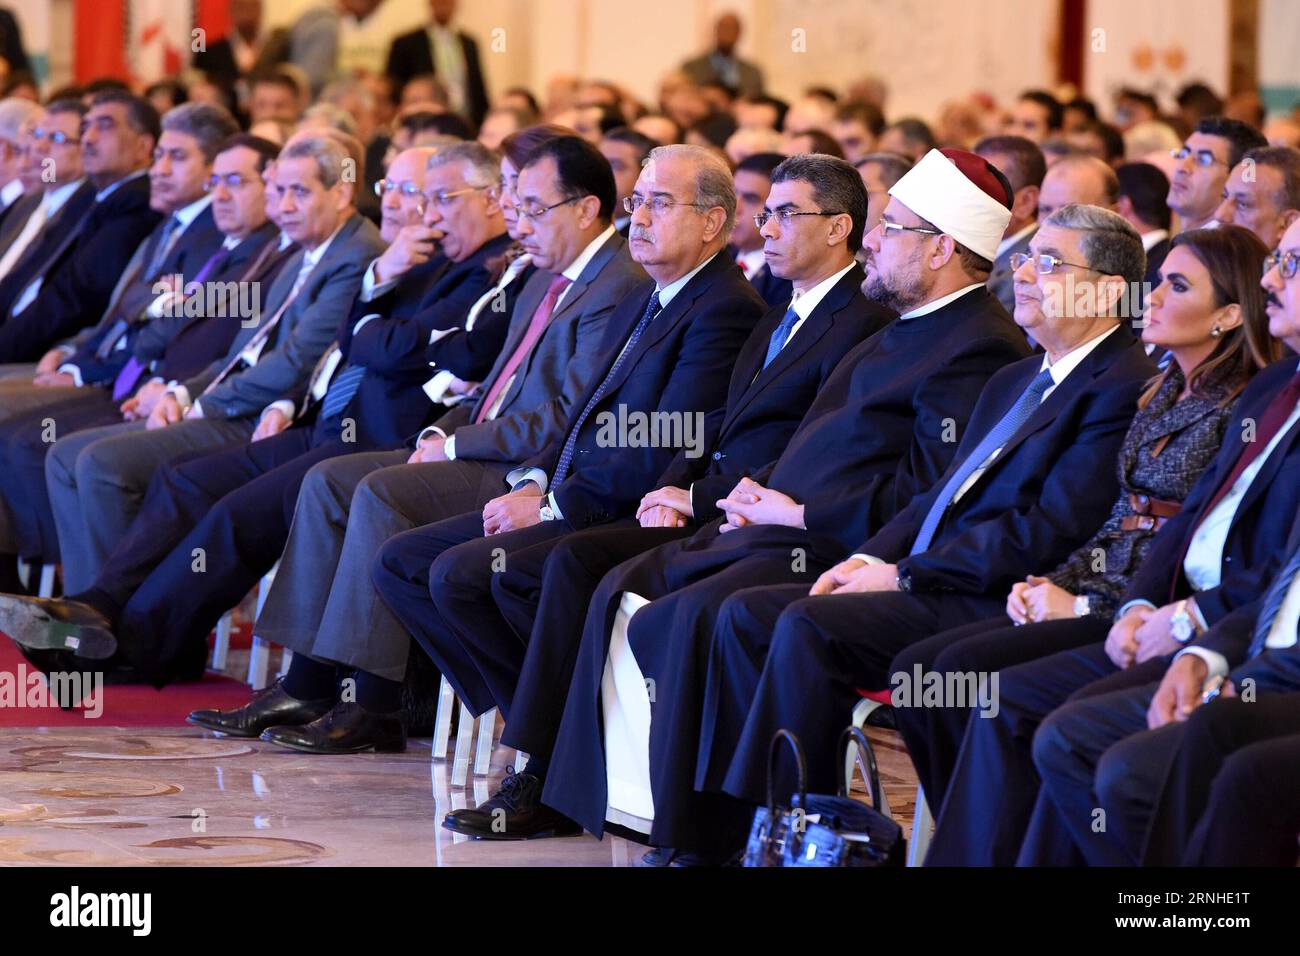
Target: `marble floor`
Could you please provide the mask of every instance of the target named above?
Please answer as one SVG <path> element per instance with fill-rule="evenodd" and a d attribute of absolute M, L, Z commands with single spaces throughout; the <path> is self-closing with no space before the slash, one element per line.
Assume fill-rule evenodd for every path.
<path fill-rule="evenodd" d="M 572 837 L 507 843 L 469 840 L 439 826 L 446 811 L 480 802 L 495 788 L 515 752 L 497 747 L 490 775 L 456 788 L 450 784 L 450 762 L 432 759 L 429 740 L 413 740 L 405 754 L 314 757 L 256 742 L 219 738 L 189 727 L 147 730 L 98 727 L 89 731 L 79 728 L 15 729 L 0 731 L 0 865 L 159 866 L 250 865 L 629 866 L 644 849 L 619 838 Z M 889 802 L 905 828 L 909 825 L 916 780 L 896 733 L 872 729 L 871 734 Z"/>

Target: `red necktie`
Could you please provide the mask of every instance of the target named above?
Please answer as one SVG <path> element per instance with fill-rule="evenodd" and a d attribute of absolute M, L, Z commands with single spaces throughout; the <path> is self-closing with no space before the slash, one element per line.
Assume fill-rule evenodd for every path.
<path fill-rule="evenodd" d="M 556 275 L 551 281 L 546 293 L 534 313 L 521 341 L 500 371 L 480 405 L 474 420 L 475 425 L 484 421 L 500 395 L 511 381 L 516 371 L 530 353 L 546 328 L 559 297 L 571 282 L 562 275 Z"/>
<path fill-rule="evenodd" d="M 1263 453 L 1294 411 L 1300 399 L 1300 374 L 1296 374 L 1273 399 L 1260 417 L 1254 440 L 1246 444 L 1233 469 L 1216 491 L 1206 507 L 1201 510 L 1202 520 L 1210 514 L 1230 491 L 1247 468 Z M 1179 560 L 1175 567 L 1171 585 L 1170 600 L 1175 598 L 1179 574 L 1197 529 L 1193 527 L 1184 543 Z M 1231 436 L 1224 440 L 1233 440 Z"/>

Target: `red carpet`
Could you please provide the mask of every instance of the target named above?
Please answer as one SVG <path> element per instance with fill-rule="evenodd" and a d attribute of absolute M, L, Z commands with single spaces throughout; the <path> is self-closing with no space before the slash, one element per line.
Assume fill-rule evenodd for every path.
<path fill-rule="evenodd" d="M 103 688 L 102 703 L 92 711 L 75 710 L 65 711 L 55 706 L 41 706 L 45 693 L 36 688 L 38 673 L 7 636 L 0 634 L 0 727 L 92 727 L 96 726 L 159 727 L 183 725 L 188 714 L 195 709 L 210 707 L 228 709 L 246 704 L 251 693 L 247 684 L 209 671 L 201 681 L 171 685 L 161 690 L 145 685 L 116 685 Z M 232 634 L 232 647 L 241 643 Z"/>

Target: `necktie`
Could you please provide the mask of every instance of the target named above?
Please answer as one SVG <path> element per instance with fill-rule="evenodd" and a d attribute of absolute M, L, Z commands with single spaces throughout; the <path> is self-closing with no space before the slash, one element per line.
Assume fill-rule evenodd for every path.
<path fill-rule="evenodd" d="M 659 295 L 657 290 L 650 298 L 641 318 L 635 327 L 627 343 L 586 405 L 571 429 L 564 445 L 555 471 L 551 481 L 552 486 L 557 486 L 568 476 L 572 462 L 579 433 L 587 418 L 604 396 L 610 384 L 624 360 L 632 351 L 648 326 L 661 310 Z"/>
<path fill-rule="evenodd" d="M 1295 409 L 1300 399 L 1300 374 L 1296 374 L 1273 399 L 1259 418 L 1254 440 L 1246 444 L 1232 470 L 1218 488 L 1206 507 L 1201 510 L 1202 519 L 1212 513 L 1215 507 L 1228 495 L 1243 473 L 1265 450 Z M 1170 596 L 1172 601 L 1179 582 L 1181 569 L 1196 533 L 1197 528 L 1193 527 L 1186 537 L 1171 582 Z"/>
<path fill-rule="evenodd" d="M 1300 549 L 1297 549 L 1285 567 L 1280 571 L 1267 592 L 1258 618 L 1248 656 L 1252 658 L 1263 651 L 1274 622 L 1300 569 Z"/>
<path fill-rule="evenodd" d="M 348 365 L 330 384 L 323 401 L 322 415 L 326 420 L 341 414 L 358 391 L 366 370 L 364 366 Z"/>
<path fill-rule="evenodd" d="M 132 356 L 127 362 L 114 381 L 112 396 L 114 402 L 120 402 L 131 393 L 147 370 L 145 365 Z M 202 284 L 209 275 L 223 267 L 228 260 L 232 251 L 223 245 L 215 254 L 211 256 L 192 281 L 197 284 Z"/>
<path fill-rule="evenodd" d="M 794 326 L 799 320 L 799 315 L 794 311 L 793 302 L 771 337 L 763 365 L 763 369 L 767 368 L 782 350 Z"/>
<path fill-rule="evenodd" d="M 542 335 L 551 317 L 559 297 L 571 282 L 562 275 L 556 275 L 551 281 L 544 296 L 535 310 L 520 342 L 494 380 L 488 392 L 481 402 L 474 418 L 476 424 L 485 420 L 489 412 Z"/>
<path fill-rule="evenodd" d="M 980 468 L 985 465 L 992 454 L 1007 443 L 1040 405 L 1042 395 L 1054 384 L 1049 370 L 1042 370 L 1031 382 L 1016 402 L 989 431 L 974 450 L 967 456 L 945 484 L 925 518 L 911 549 L 910 554 L 921 553 L 928 549 L 943 517 L 962 485 Z"/>
<path fill-rule="evenodd" d="M 170 250 L 179 222 L 178 218 L 173 214 L 168 220 L 164 227 L 163 231 L 151 257 L 145 274 L 149 279 L 157 276 L 161 269 L 165 259 Z"/>

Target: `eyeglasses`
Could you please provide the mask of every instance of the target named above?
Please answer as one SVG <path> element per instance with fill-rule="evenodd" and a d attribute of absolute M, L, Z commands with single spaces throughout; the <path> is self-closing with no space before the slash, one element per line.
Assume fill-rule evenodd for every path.
<path fill-rule="evenodd" d="M 31 132 L 31 136 L 35 141 L 39 141 L 43 139 L 47 140 L 53 145 L 76 144 L 80 142 L 79 138 L 70 135 L 61 131 L 56 130 L 48 131 L 41 127 L 36 127 Z"/>
<path fill-rule="evenodd" d="M 942 231 L 925 227 L 908 226 L 886 220 L 882 218 L 879 223 L 883 230 L 886 236 L 895 235 L 902 232 L 911 232 L 928 235 L 943 235 Z"/>
<path fill-rule="evenodd" d="M 1263 274 L 1267 275 L 1272 269 L 1277 268 L 1283 278 L 1289 280 L 1295 277 L 1300 266 L 1300 254 L 1294 252 L 1280 253 L 1275 251 L 1266 257 L 1263 264 Z"/>
<path fill-rule="evenodd" d="M 521 206 L 517 206 L 515 211 L 520 220 L 534 220 L 539 219 L 550 211 L 561 206 L 569 204 L 585 197 L 583 196 L 575 196 L 544 207 L 525 208 Z"/>
<path fill-rule="evenodd" d="M 480 187 L 469 187 L 452 191 L 441 190 L 435 193 L 425 195 L 426 204 L 433 204 L 441 208 L 445 208 L 451 205 L 451 200 L 466 194 L 493 189 L 493 186 L 482 186 Z"/>
<path fill-rule="evenodd" d="M 1036 256 L 1032 256 L 1021 253 L 1016 253 L 1010 256 L 1009 262 L 1013 271 L 1019 270 L 1026 263 L 1034 259 L 1038 275 L 1047 275 L 1055 273 L 1060 266 L 1070 266 L 1091 271 L 1098 271 L 1091 267 L 1081 264 L 1068 262 L 1051 255 L 1044 253 Z"/>
<path fill-rule="evenodd" d="M 770 219 L 776 218 L 781 227 L 790 225 L 792 219 L 799 216 L 817 216 L 821 217 L 841 215 L 842 213 L 826 211 L 798 211 L 785 206 L 773 212 L 765 211 L 754 216 L 754 222 L 759 229 L 763 228 Z"/>
<path fill-rule="evenodd" d="M 382 198 L 395 191 L 400 191 L 402 198 L 412 198 L 423 195 L 419 187 L 411 181 L 405 181 L 399 182 L 380 178 L 374 185 L 375 196 Z"/>
<path fill-rule="evenodd" d="M 1184 146 L 1179 149 L 1171 151 L 1171 156 L 1175 159 L 1181 161 L 1193 155 L 1195 164 L 1206 169 L 1217 164 L 1227 166 L 1230 164 L 1219 160 L 1208 150 L 1200 150 L 1193 152 L 1188 146 Z"/>
<path fill-rule="evenodd" d="M 224 183 L 228 189 L 239 189 L 251 182 L 251 180 L 245 179 L 240 173 L 231 173 L 223 175 L 219 174 L 214 174 L 209 177 L 204 184 L 205 191 L 211 191 L 216 189 L 218 185 Z"/>
<path fill-rule="evenodd" d="M 698 208 L 706 208 L 703 204 L 696 202 L 685 202 L 677 201 L 665 196 L 657 195 L 647 199 L 634 194 L 623 199 L 623 209 L 630 214 L 634 214 L 644 205 L 649 209 L 652 215 L 660 215 L 664 213 L 670 208 L 676 206 L 690 206 Z"/>

